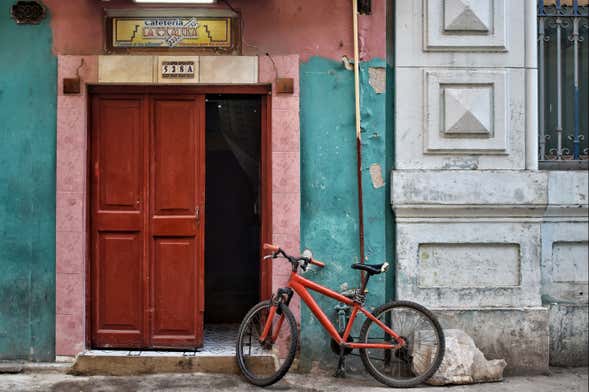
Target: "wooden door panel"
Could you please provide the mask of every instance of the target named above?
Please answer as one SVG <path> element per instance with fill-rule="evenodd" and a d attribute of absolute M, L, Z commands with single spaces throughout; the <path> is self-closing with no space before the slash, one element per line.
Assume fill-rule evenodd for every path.
<path fill-rule="evenodd" d="M 98 135 L 100 175 L 98 179 L 99 195 L 99 207 L 101 211 L 114 210 L 118 211 L 125 210 L 139 211 L 139 202 L 142 197 L 142 176 L 143 166 L 141 148 L 142 150 L 142 118 L 141 101 L 136 99 L 100 99 L 100 131 Z"/>
<path fill-rule="evenodd" d="M 189 216 L 153 216 L 151 223 L 151 231 L 157 235 L 191 236 L 195 236 L 198 229 L 198 222 L 194 212 Z"/>
<path fill-rule="evenodd" d="M 197 320 L 194 316 L 197 306 L 198 287 L 194 279 L 188 278 L 196 276 L 196 247 L 194 238 L 154 238 L 153 265 L 153 301 L 154 305 L 152 338 L 154 345 L 159 346 L 194 346 Z"/>
<path fill-rule="evenodd" d="M 197 136 L 198 109 L 194 99 L 184 100 L 165 98 L 155 98 L 153 105 L 153 119 L 154 123 L 153 140 L 154 151 L 153 160 L 154 170 L 153 181 L 154 189 L 158 190 L 154 194 L 154 215 L 193 215 L 197 204 L 196 196 L 197 188 Z"/>
<path fill-rule="evenodd" d="M 145 339 L 144 309 L 146 304 L 144 284 L 145 270 L 145 239 L 144 188 L 146 172 L 144 158 L 145 99 L 141 96 L 93 96 L 92 101 L 92 142 L 91 149 L 92 170 L 91 204 L 92 242 L 92 319 L 93 323 L 92 342 L 95 346 L 129 348 L 142 347 Z"/>
<path fill-rule="evenodd" d="M 204 205 L 204 162 L 204 96 L 153 96 L 151 106 L 152 110 L 150 206 L 150 232 L 152 245 L 151 272 L 151 301 L 153 305 L 153 313 L 151 323 L 151 345 L 155 347 L 198 347 L 202 345 L 202 306 L 204 293 L 202 260 L 203 244 L 202 233 L 204 229 L 200 208 Z"/>
<path fill-rule="evenodd" d="M 142 311 L 143 307 L 142 248 L 142 239 L 139 233 L 103 233 L 98 234 L 97 259 L 104 261 L 97 265 L 95 277 L 98 284 L 96 288 L 96 329 L 98 337 L 97 343 L 105 342 L 109 346 L 117 343 L 122 346 L 127 345 L 141 345 L 143 338 L 142 333 L 143 315 Z"/>
<path fill-rule="evenodd" d="M 125 214 L 116 213 L 112 211 L 102 211 L 101 213 L 96 215 L 93 224 L 99 232 L 111 230 L 130 231 L 136 231 L 144 226 L 144 218 L 142 211 L 132 212 Z"/>

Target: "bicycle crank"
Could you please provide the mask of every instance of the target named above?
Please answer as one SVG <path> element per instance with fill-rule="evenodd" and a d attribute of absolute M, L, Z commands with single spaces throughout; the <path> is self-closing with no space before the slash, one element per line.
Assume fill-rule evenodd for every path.
<path fill-rule="evenodd" d="M 332 338 L 330 342 L 330 347 L 333 353 L 334 353 L 339 356 L 340 354 L 340 344 Z M 347 355 L 351 353 L 353 349 L 349 347 L 345 347 L 343 351 L 343 355 Z M 351 343 L 355 341 L 354 340 L 352 336 L 348 336 L 347 341 L 347 343 Z M 340 336 L 343 335 L 343 332 L 340 332 Z"/>

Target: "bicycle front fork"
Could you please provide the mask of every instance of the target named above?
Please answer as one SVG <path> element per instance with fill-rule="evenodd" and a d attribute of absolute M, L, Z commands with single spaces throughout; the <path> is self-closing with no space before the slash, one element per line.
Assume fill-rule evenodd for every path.
<path fill-rule="evenodd" d="M 294 293 L 294 291 L 290 288 L 280 288 L 272 298 L 272 304 L 270 308 L 268 316 L 259 339 L 260 343 L 266 343 L 273 344 L 277 339 L 285 317 L 282 312 L 280 305 L 283 304 L 288 307 Z M 273 327 L 275 315 L 280 315 L 279 319 L 274 328 Z"/>

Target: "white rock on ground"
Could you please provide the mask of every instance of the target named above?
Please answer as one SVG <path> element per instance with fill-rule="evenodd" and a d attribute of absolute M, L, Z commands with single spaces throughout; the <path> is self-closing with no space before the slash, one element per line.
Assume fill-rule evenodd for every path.
<path fill-rule="evenodd" d="M 487 360 L 482 353 L 476 346 L 472 338 L 462 330 L 454 329 L 444 330 L 446 346 L 445 355 L 439 370 L 426 382 L 431 385 L 464 384 L 499 381 L 503 380 L 503 371 L 507 364 L 505 360 Z M 431 360 L 435 346 L 415 344 L 412 351 L 414 372 L 423 373 Z M 429 331 L 417 331 L 416 341 L 432 341 L 433 336 L 429 339 L 422 334 L 433 334 Z"/>

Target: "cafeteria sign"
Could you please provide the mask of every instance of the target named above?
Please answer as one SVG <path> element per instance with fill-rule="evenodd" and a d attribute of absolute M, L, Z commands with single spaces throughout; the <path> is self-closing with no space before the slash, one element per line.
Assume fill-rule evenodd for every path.
<path fill-rule="evenodd" d="M 232 47 L 231 32 L 231 18 L 216 18 L 186 17 L 170 17 L 112 18 L 112 42 L 113 48 L 228 48 Z"/>

